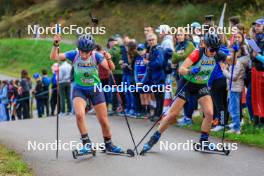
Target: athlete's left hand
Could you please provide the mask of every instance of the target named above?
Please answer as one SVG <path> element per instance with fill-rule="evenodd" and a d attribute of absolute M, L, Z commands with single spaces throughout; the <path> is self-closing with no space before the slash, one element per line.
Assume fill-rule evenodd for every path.
<path fill-rule="evenodd" d="M 200 71 L 200 67 L 194 67 L 190 69 L 190 73 L 194 75 L 198 74 Z"/>

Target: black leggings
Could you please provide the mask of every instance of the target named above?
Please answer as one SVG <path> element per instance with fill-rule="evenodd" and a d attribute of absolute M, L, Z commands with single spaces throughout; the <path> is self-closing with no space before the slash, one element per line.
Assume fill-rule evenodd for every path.
<path fill-rule="evenodd" d="M 17 108 L 17 113 L 18 119 L 29 119 L 30 117 L 30 112 L 29 114 L 30 108 L 30 93 L 28 92 L 24 92 L 20 98 L 21 99 L 23 100 L 19 101 L 20 105 L 18 109 Z"/>
<path fill-rule="evenodd" d="M 212 84 L 211 92 L 211 96 L 213 101 L 214 107 L 214 119 L 218 119 L 220 123 L 220 125 L 223 125 L 227 123 L 227 119 L 228 115 L 227 116 L 228 111 L 227 106 L 227 88 L 226 79 L 224 78 L 219 78 L 221 79 L 214 80 Z"/>

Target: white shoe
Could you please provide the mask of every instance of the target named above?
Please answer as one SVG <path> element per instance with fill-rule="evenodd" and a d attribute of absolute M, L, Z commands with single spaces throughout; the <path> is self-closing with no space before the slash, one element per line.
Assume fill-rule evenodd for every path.
<path fill-rule="evenodd" d="M 67 114 L 63 113 L 59 113 L 60 114 L 58 115 L 63 117 Z"/>
<path fill-rule="evenodd" d="M 93 108 L 87 112 L 90 113 L 88 114 L 92 114 L 95 113 L 94 109 Z"/>
<path fill-rule="evenodd" d="M 235 124 L 231 123 L 227 126 L 231 129 L 235 126 L 233 125 Z"/>
<path fill-rule="evenodd" d="M 211 129 L 211 131 L 216 132 L 221 130 L 225 128 L 224 127 L 220 125 L 219 125 L 215 126 L 215 127 Z"/>
<path fill-rule="evenodd" d="M 229 130 L 225 133 L 228 133 L 239 134 L 237 135 L 241 134 L 240 130 L 234 130 L 233 128 Z"/>
<path fill-rule="evenodd" d="M 183 122 L 185 117 L 185 116 L 182 117 L 177 120 L 178 124 L 179 123 Z"/>

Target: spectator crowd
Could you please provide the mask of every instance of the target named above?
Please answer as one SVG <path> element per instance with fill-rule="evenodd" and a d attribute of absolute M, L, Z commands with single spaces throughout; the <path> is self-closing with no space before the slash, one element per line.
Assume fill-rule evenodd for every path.
<path fill-rule="evenodd" d="M 179 67 L 188 56 L 196 50 L 203 48 L 202 43 L 203 39 L 202 24 L 194 21 L 191 25 L 193 33 L 183 30 L 178 30 L 176 34 L 172 34 L 171 27 L 167 25 L 160 25 L 156 30 L 151 26 L 144 26 L 145 41 L 139 42 L 135 39 L 129 36 L 123 36 L 116 34 L 109 38 L 105 48 L 99 45 L 95 48 L 101 55 L 108 59 L 112 60 L 114 66 L 109 66 L 112 71 L 106 71 L 99 66 L 99 76 L 101 80 L 102 86 L 125 83 L 127 86 L 136 85 L 141 87 L 145 85 L 169 85 L 173 88 L 169 91 L 140 91 L 136 92 L 132 91 L 126 91 L 121 93 L 121 97 L 124 103 L 123 107 L 116 92 L 105 92 L 105 96 L 109 115 L 126 115 L 132 118 L 140 118 L 149 119 L 154 122 L 167 110 L 170 103 L 175 95 L 175 90 L 181 76 L 178 71 Z M 227 65 L 217 63 L 211 75 L 208 85 L 210 89 L 214 107 L 214 118 L 212 131 L 218 131 L 223 129 L 229 116 L 231 117 L 229 128 L 230 133 L 240 134 L 241 126 L 247 117 L 242 113 L 244 108 L 248 109 L 249 119 L 246 119 L 257 125 L 263 124 L 264 120 L 264 19 L 262 18 L 253 22 L 248 32 L 237 16 L 229 18 L 229 27 L 234 29 L 238 32 L 230 35 L 218 34 L 221 44 L 219 50 L 235 59 L 226 61 Z M 33 118 L 33 107 L 36 107 L 38 118 L 54 116 L 57 108 L 60 116 L 64 116 L 74 114 L 72 106 L 72 83 L 74 78 L 72 66 L 66 61 L 60 63 L 54 63 L 51 68 L 52 75 L 48 75 L 49 71 L 45 68 L 39 73 L 35 73 L 31 78 L 26 70 L 21 70 L 21 78 L 18 80 L 2 80 L 0 83 L 0 121 L 5 121 L 26 119 Z M 182 117 L 178 119 L 178 126 L 193 125 L 192 116 L 199 107 L 195 96 L 189 96 L 182 112 Z M 210 27 L 216 28 L 213 18 L 213 16 L 206 16 L 204 24 Z M 88 104 L 87 109 L 92 113 L 92 106 Z M 257 45 L 257 49 L 253 47 L 252 42 Z M 232 78 L 232 86 L 230 90 L 230 81 Z"/>

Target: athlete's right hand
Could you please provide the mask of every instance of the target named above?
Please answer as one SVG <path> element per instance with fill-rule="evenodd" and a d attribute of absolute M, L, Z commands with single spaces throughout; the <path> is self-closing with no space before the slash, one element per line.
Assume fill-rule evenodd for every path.
<path fill-rule="evenodd" d="M 190 69 L 190 74 L 195 75 L 199 73 L 200 72 L 200 68 L 198 67 L 194 67 Z"/>
<path fill-rule="evenodd" d="M 54 41 L 54 43 L 59 44 L 61 40 L 61 36 L 59 34 L 55 34 L 53 39 Z"/>

